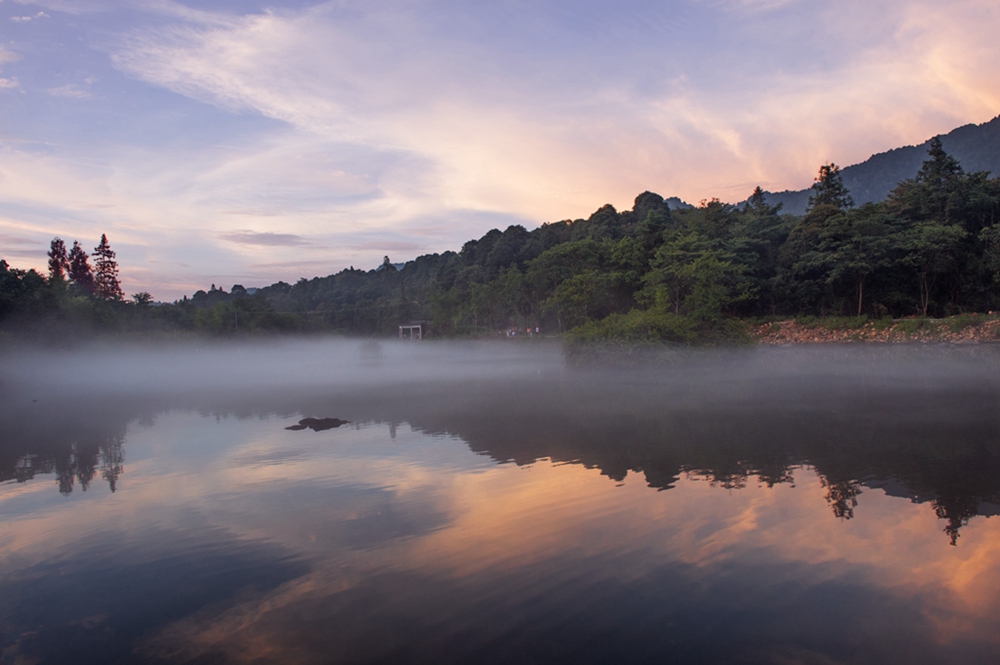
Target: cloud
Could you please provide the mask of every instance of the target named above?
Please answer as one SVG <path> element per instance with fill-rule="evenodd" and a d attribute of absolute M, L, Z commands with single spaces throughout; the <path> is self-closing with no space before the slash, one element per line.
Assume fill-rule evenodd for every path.
<path fill-rule="evenodd" d="M 7 259 L 18 258 L 44 262 L 46 255 L 46 250 L 42 249 L 33 250 L 27 249 L 5 249 L 0 259 L 7 258 Z"/>
<path fill-rule="evenodd" d="M 578 48 L 567 53 L 558 49 L 567 31 L 547 4 L 494 25 L 497 38 L 485 32 L 491 12 L 459 12 L 438 24 L 400 6 L 376 11 L 328 3 L 305 11 L 254 15 L 134 34 L 113 59 L 127 73 L 228 110 L 252 110 L 324 139 L 422 155 L 435 169 L 423 191 L 449 207 L 508 211 L 540 221 L 584 214 L 610 199 L 620 205 L 645 188 L 655 188 L 693 200 L 715 196 L 740 198 L 747 183 L 792 186 L 810 182 L 816 164 L 831 159 L 847 164 L 903 141 L 912 142 L 972 118 L 985 122 L 1000 106 L 1000 97 L 984 83 L 1000 60 L 976 13 L 984 5 L 968 2 L 946 12 L 925 3 L 878 12 L 855 0 L 833 10 L 790 3 L 750 1 L 722 3 L 734 11 L 731 23 L 713 2 L 687 10 L 709 12 L 725 42 L 695 26 L 692 36 L 675 35 L 654 49 L 641 40 L 623 40 L 598 63 Z M 515 19 L 551 32 L 551 49 L 511 23 Z M 781 7 L 799 12 L 790 23 L 778 23 L 773 11 L 747 17 L 744 8 L 776 10 Z M 958 49 L 968 39 L 982 46 L 974 63 Z M 609 11 L 607 30 L 637 30 Z M 942 30 L 914 23 L 921 13 L 933 14 Z M 973 95 L 962 82 L 978 70 Z M 758 40 L 763 28 L 773 29 L 774 40 Z"/>
<path fill-rule="evenodd" d="M 16 62 L 20 60 L 21 56 L 15 52 L 9 51 L 0 46 L 0 70 L 5 64 Z M 8 90 L 20 87 L 20 82 L 16 77 L 6 78 L 0 77 L 0 90 Z"/>
<path fill-rule="evenodd" d="M 29 22 L 33 20 L 36 20 L 45 18 L 49 18 L 49 15 L 44 12 L 39 12 L 32 16 L 13 16 L 9 19 L 14 22 Z"/>
<path fill-rule="evenodd" d="M 372 241 L 368 242 L 351 245 L 351 249 L 386 251 L 414 252 L 426 249 L 426 245 L 416 243 L 399 241 Z"/>
<path fill-rule="evenodd" d="M 7 234 L 0 234 L 0 243 L 7 245 L 35 245 L 39 243 L 31 238 Z"/>
<path fill-rule="evenodd" d="M 8 63 L 20 61 L 21 57 L 20 55 L 14 52 L 7 50 L 0 46 L 0 66 Z"/>
<path fill-rule="evenodd" d="M 230 242 L 249 245 L 272 246 L 295 246 L 311 244 L 309 240 L 299 235 L 265 232 L 243 231 L 239 232 L 226 234 L 220 237 Z"/>
<path fill-rule="evenodd" d="M 807 187 L 820 163 L 852 164 L 894 146 L 916 143 L 965 123 L 989 121 L 1000 109 L 995 79 L 1000 53 L 990 27 L 996 24 L 994 2 L 963 0 L 942 7 L 927 0 L 873 5 L 857 0 L 828 4 L 764 0 L 624 0 L 616 5 L 584 0 L 570 8 L 558 2 L 468 4 L 454 0 L 370 3 L 337 0 L 301 9 L 285 7 L 250 15 L 191 9 L 166 0 L 117 14 L 114 4 L 87 4 L 112 13 L 100 17 L 101 43 L 119 72 L 88 69 L 72 81 L 97 73 L 104 82 L 127 73 L 111 99 L 94 99 L 86 116 L 59 109 L 77 144 L 36 144 L 13 129 L 0 155 L 0 194 L 18 223 L 36 233 L 79 229 L 80 238 L 107 230 L 127 243 L 119 254 L 124 270 L 163 265 L 162 284 L 289 279 L 280 268 L 300 262 L 326 274 L 349 265 L 378 265 L 384 252 L 443 252 L 494 227 L 585 217 L 605 202 L 626 209 L 644 189 L 694 202 L 714 196 L 730 201 L 743 200 L 757 183 L 770 190 Z M 129 130 L 93 121 L 102 111 L 108 119 L 155 100 L 155 112 L 128 114 Z M 81 98 L 87 86 L 38 86 L 51 94 Z M 0 49 L 0 66 L 18 56 Z M 247 228 L 275 230 L 271 239 Z M 141 287 L 166 297 L 153 283 Z"/>
<path fill-rule="evenodd" d="M 92 97 L 91 93 L 76 84 L 69 84 L 60 87 L 47 89 L 47 91 L 51 96 L 75 99 L 91 99 Z"/>

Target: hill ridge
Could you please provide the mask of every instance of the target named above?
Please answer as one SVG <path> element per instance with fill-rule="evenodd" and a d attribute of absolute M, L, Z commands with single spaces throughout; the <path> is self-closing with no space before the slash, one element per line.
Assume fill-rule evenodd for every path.
<path fill-rule="evenodd" d="M 841 171 L 842 178 L 856 204 L 882 201 L 899 182 L 915 176 L 926 157 L 930 138 L 920 144 L 903 146 L 877 153 L 860 163 L 845 167 Z M 969 123 L 954 129 L 948 133 L 938 135 L 946 152 L 958 160 L 966 172 L 988 171 L 994 174 L 1000 174 L 1000 115 L 982 124 Z M 798 215 L 804 214 L 811 188 L 799 190 L 786 190 L 779 192 L 765 192 L 766 201 L 772 205 L 779 203 L 783 204 L 783 212 Z"/>

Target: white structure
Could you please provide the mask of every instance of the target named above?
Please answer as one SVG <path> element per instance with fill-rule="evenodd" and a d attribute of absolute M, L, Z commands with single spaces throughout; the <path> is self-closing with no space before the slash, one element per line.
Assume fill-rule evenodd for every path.
<path fill-rule="evenodd" d="M 424 324 L 419 322 L 415 322 L 408 324 L 399 326 L 399 338 L 403 339 L 422 340 L 424 333 Z"/>

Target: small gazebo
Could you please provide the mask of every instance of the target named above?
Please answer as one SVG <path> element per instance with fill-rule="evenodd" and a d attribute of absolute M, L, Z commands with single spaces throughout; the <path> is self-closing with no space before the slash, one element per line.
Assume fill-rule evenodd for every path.
<path fill-rule="evenodd" d="M 399 338 L 403 339 L 420 340 L 424 338 L 430 327 L 430 322 L 423 320 L 411 321 L 411 323 L 399 325 Z"/>

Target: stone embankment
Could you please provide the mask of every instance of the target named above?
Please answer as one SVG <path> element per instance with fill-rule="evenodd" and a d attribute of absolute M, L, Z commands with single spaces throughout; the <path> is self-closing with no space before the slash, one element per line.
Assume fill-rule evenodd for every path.
<path fill-rule="evenodd" d="M 973 343 L 1000 342 L 1000 319 L 992 312 L 988 315 L 962 315 L 946 319 L 910 319 L 863 321 L 853 320 L 828 322 L 821 320 L 788 320 L 755 326 L 750 333 L 759 344 L 772 345 L 819 343 Z"/>

